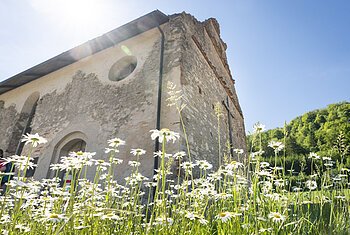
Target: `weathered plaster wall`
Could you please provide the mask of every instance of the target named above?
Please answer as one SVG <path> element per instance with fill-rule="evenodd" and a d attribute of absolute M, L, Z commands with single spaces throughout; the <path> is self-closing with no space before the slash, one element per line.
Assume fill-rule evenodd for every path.
<path fill-rule="evenodd" d="M 79 69 L 66 84 L 63 88 L 42 95 L 37 107 L 35 116 L 32 123 L 33 133 L 39 133 L 49 140 L 48 144 L 37 149 L 34 156 L 39 156 L 38 167 L 35 173 L 35 178 L 42 178 L 47 176 L 47 171 L 54 155 L 59 150 L 55 149 L 64 138 L 71 133 L 84 133 L 87 144 L 86 151 L 97 151 L 97 158 L 107 159 L 107 155 L 103 151 L 107 144 L 107 140 L 116 136 L 125 140 L 128 144 L 122 147 L 119 155 L 124 161 L 116 172 L 117 178 L 121 180 L 130 174 L 131 169 L 127 164 L 131 159 L 130 148 L 143 148 L 148 152 L 141 160 L 142 166 L 141 173 L 152 179 L 154 158 L 153 159 L 154 143 L 150 137 L 150 130 L 156 127 L 156 113 L 160 58 L 160 32 L 157 30 L 142 37 L 133 39 L 134 41 L 127 43 L 123 41 L 122 45 L 128 45 L 128 47 L 138 59 L 138 66 L 131 75 L 122 81 L 114 82 L 107 80 L 108 72 L 113 63 L 121 57 L 119 48 L 108 49 L 93 56 L 87 61 L 79 66 L 75 65 L 66 68 L 69 75 L 75 69 Z M 176 32 L 172 32 L 172 27 L 168 25 L 163 26 L 166 35 L 163 80 L 163 90 L 161 116 L 161 126 L 179 132 L 179 125 L 177 113 L 166 105 L 166 83 L 170 80 L 180 85 L 180 67 L 178 51 L 178 44 L 173 42 L 176 38 Z M 168 145 L 168 152 L 178 151 L 179 143 Z M 92 177 L 94 171 L 89 171 L 88 176 Z M 84 71 L 93 72 L 88 74 Z M 95 65 L 100 63 L 100 67 Z"/>
<path fill-rule="evenodd" d="M 107 145 L 107 140 L 116 136 L 121 138 L 128 142 L 126 146 L 122 147 L 119 155 L 124 160 L 123 164 L 119 167 L 122 171 L 118 172 L 118 179 L 122 179 L 129 174 L 131 170 L 127 164 L 130 159 L 129 149 L 139 147 L 143 148 L 150 154 L 153 150 L 153 141 L 151 141 L 149 130 L 154 129 L 155 125 L 157 78 L 158 57 L 159 50 L 157 45 L 152 47 L 149 56 L 139 68 L 132 77 L 129 77 L 117 84 L 113 85 L 102 83 L 96 74 L 89 74 L 77 73 L 73 78 L 72 82 L 67 85 L 64 92 L 59 94 L 56 93 L 46 94 L 38 105 L 37 112 L 33 124 L 33 130 L 42 134 L 55 143 L 59 141 L 62 135 L 67 134 L 72 131 L 79 131 L 87 135 L 87 151 L 98 151 L 97 158 L 106 159 L 107 155 L 102 152 Z M 39 179 L 42 177 L 40 169 L 47 169 L 51 158 L 53 143 L 51 148 L 46 148 L 39 160 L 39 166 L 36 175 Z M 142 172 L 146 176 L 150 177 L 152 173 L 153 161 L 153 157 L 148 155 L 147 157 L 140 159 L 143 165 Z"/>
<path fill-rule="evenodd" d="M 130 155 L 130 149 L 140 147 L 146 149 L 148 155 L 140 160 L 143 164 L 142 173 L 151 179 L 153 172 L 153 159 L 154 142 L 150 138 L 150 130 L 155 129 L 160 50 L 160 35 L 157 29 L 130 39 L 112 48 L 107 49 L 78 62 L 61 69 L 46 76 L 0 96 L 0 100 L 3 100 L 1 108 L 1 115 L 5 115 L 8 121 L 1 121 L 2 126 L 11 126 L 11 116 L 18 115 L 27 97 L 34 92 L 39 91 L 41 95 L 32 124 L 32 133 L 38 133 L 48 139 L 49 143 L 38 148 L 33 156 L 39 156 L 38 167 L 35 173 L 35 178 L 46 177 L 49 165 L 56 147 L 61 140 L 71 133 L 80 132 L 86 134 L 87 151 L 97 151 L 97 158 L 107 158 L 104 149 L 107 145 L 107 140 L 114 137 L 119 137 L 127 141 L 127 146 L 122 147 L 119 155 L 124 161 L 117 172 L 118 179 L 122 179 L 130 173 L 130 167 L 126 164 L 132 159 Z M 108 81 L 108 72 L 113 63 L 126 54 L 121 49 L 121 45 L 127 46 L 134 56 L 139 60 L 134 72 L 124 80 L 117 82 Z M 166 71 L 171 76 L 176 69 Z M 4 112 L 6 104 L 9 111 Z M 5 141 L 2 145 L 8 145 Z M 6 133 L 12 131 L 7 129 Z M 166 120 L 164 125 L 168 125 Z M 8 114 L 12 110 L 12 114 Z"/>

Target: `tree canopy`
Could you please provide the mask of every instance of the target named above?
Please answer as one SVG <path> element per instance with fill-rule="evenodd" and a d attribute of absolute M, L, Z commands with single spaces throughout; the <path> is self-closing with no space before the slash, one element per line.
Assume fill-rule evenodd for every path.
<path fill-rule="evenodd" d="M 349 148 L 345 148 L 350 144 L 350 102 L 340 102 L 342 103 L 331 104 L 327 106 L 327 108 L 311 111 L 293 119 L 290 123 L 286 123 L 284 127 L 268 130 L 262 133 L 262 144 L 265 157 L 273 156 L 273 149 L 267 146 L 270 140 L 280 141 L 286 145 L 285 151 L 287 156 L 298 155 L 307 155 L 311 152 L 315 152 L 322 156 L 334 157 L 349 156 Z M 259 147 L 255 142 L 252 148 L 253 135 L 248 135 L 247 139 L 249 149 L 257 151 Z"/>

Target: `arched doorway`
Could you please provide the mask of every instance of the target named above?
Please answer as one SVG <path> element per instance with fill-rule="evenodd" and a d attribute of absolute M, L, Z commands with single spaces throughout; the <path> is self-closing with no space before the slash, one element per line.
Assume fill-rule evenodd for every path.
<path fill-rule="evenodd" d="M 70 152 L 86 151 L 85 150 L 86 146 L 86 142 L 84 140 L 80 139 L 74 139 L 70 141 L 61 148 L 59 155 L 60 157 L 64 156 L 68 156 Z"/>
<path fill-rule="evenodd" d="M 61 148 L 59 153 L 58 162 L 60 162 L 61 157 L 66 156 L 67 156 L 72 152 L 85 151 L 86 146 L 86 142 L 84 140 L 80 139 L 75 139 L 71 140 L 67 143 Z M 60 185 L 63 186 L 65 182 L 70 185 L 71 175 L 65 171 L 60 171 L 59 175 L 58 175 L 61 181 L 60 180 Z"/>
<path fill-rule="evenodd" d="M 70 152 L 72 152 L 85 151 L 87 143 L 87 138 L 85 134 L 81 132 L 77 131 L 78 132 L 73 132 L 65 136 L 56 144 L 51 160 L 51 164 L 55 164 L 60 163 L 61 158 L 64 156 L 68 156 Z M 61 179 L 61 184 L 62 186 L 66 177 L 66 172 L 60 171 L 57 176 Z M 47 178 L 52 178 L 56 176 L 57 172 L 52 170 L 48 169 L 47 176 Z"/>

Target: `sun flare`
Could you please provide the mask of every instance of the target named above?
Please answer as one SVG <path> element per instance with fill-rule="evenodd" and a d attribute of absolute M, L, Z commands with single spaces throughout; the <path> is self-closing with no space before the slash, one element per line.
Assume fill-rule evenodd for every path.
<path fill-rule="evenodd" d="M 77 28 L 89 26 L 90 27 L 95 27 L 99 25 L 103 16 L 108 9 L 106 2 L 95 0 L 54 0 L 50 1 L 44 0 L 31 0 L 31 4 L 34 9 L 39 12 L 45 15 L 49 19 L 55 23 L 62 25 L 65 27 L 73 27 Z"/>

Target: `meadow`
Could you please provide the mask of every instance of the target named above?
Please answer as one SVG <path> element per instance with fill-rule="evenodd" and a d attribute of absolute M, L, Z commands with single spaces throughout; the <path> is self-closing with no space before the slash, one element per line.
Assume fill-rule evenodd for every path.
<path fill-rule="evenodd" d="M 350 211 L 349 170 L 345 167 L 344 162 L 327 156 L 321 156 L 311 152 L 308 157 L 311 168 L 306 175 L 304 171 L 294 172 L 286 167 L 285 143 L 271 139 L 267 146 L 274 152 L 269 161 L 265 161 L 262 137 L 264 125 L 257 123 L 251 136 L 250 151 L 246 154 L 243 149 L 233 149 L 234 156 L 223 150 L 218 152 L 219 166 L 214 166 L 205 159 L 192 161 L 186 131 L 181 112 L 185 107 L 182 103 L 180 94 L 170 83 L 168 100 L 170 106 L 175 106 L 180 116 L 182 135 L 168 129 L 150 130 L 150 138 L 160 143 L 161 151 L 154 153 L 147 153 L 141 148 L 131 149 L 128 163 L 132 168 L 132 172 L 125 179 L 125 184 L 120 184 L 114 177 L 118 172 L 118 166 L 123 160 L 117 154 L 126 142 L 116 137 L 108 141 L 105 151 L 109 156 L 108 161 L 98 159 L 95 152 L 72 152 L 67 156 L 63 156 L 58 164 L 51 164 L 50 169 L 56 172 L 56 177 L 39 181 L 26 177 L 28 170 L 35 167 L 32 151 L 40 145 L 48 141 L 37 134 L 25 134 L 22 140 L 29 148 L 27 156 L 11 156 L 3 160 L 13 166 L 12 173 L 0 173 L 0 177 L 6 179 L 6 187 L 0 197 L 0 233 L 4 235 L 91 234 L 134 234 L 213 234 L 217 235 L 232 234 L 350 234 Z M 140 159 L 154 155 L 159 158 L 159 168 L 151 179 L 142 175 L 139 170 L 141 166 Z M 166 151 L 170 146 L 184 140 L 187 151 L 172 153 Z M 220 130 L 219 125 L 222 114 L 218 104 L 215 110 L 218 122 L 218 137 L 220 146 Z M 94 179 L 88 180 L 85 173 L 92 167 L 96 168 Z M 294 174 L 303 175 L 291 183 Z M 66 175 L 63 181 L 61 175 Z"/>
<path fill-rule="evenodd" d="M 108 141 L 106 151 L 109 155 L 109 161 L 94 160 L 95 153 L 87 152 L 73 152 L 62 158 L 60 163 L 52 165 L 51 169 L 57 172 L 63 171 L 70 176 L 70 183 L 64 181 L 63 186 L 58 177 L 39 181 L 26 177 L 26 171 L 35 166 L 31 153 L 39 144 L 43 144 L 47 141 L 38 135 L 27 134 L 23 139 L 30 148 L 28 156 L 12 156 L 6 159 L 15 169 L 11 179 L 7 184 L 6 190 L 0 199 L 0 229 L 2 234 L 152 234 L 308 234 L 350 234 L 349 211 L 350 194 L 348 188 L 349 170 L 337 164 L 337 168 L 332 166 L 322 172 L 316 168 L 305 182 L 300 182 L 300 187 L 290 187 L 285 169 L 277 164 L 283 158 L 281 152 L 284 146 L 281 142 L 271 141 L 269 145 L 274 149 L 276 161 L 274 166 L 261 160 L 262 151 L 249 153 L 246 161 L 239 162 L 245 155 L 242 149 L 234 149 L 236 156 L 224 156 L 219 169 L 213 169 L 213 165 L 205 160 L 191 161 L 185 152 L 170 153 L 166 152 L 168 146 L 179 140 L 179 134 L 167 129 L 151 130 L 150 137 L 159 141 L 163 150 L 156 155 L 160 158 L 159 170 L 152 180 L 139 174 L 140 163 L 139 159 L 147 155 L 143 149 L 131 149 L 129 164 L 134 168 L 129 177 L 125 178 L 125 185 L 120 185 L 114 178 L 114 172 L 122 160 L 118 158 L 118 151 L 126 142 L 116 137 Z M 331 159 L 311 153 L 310 158 L 320 166 L 331 162 Z M 84 177 L 87 169 L 93 166 L 97 167 L 95 179 L 91 182 Z M 258 144 L 263 127 L 259 123 L 255 128 L 255 136 Z M 179 165 L 180 174 L 169 172 L 176 159 Z M 2 173 L 3 177 L 10 173 Z"/>

